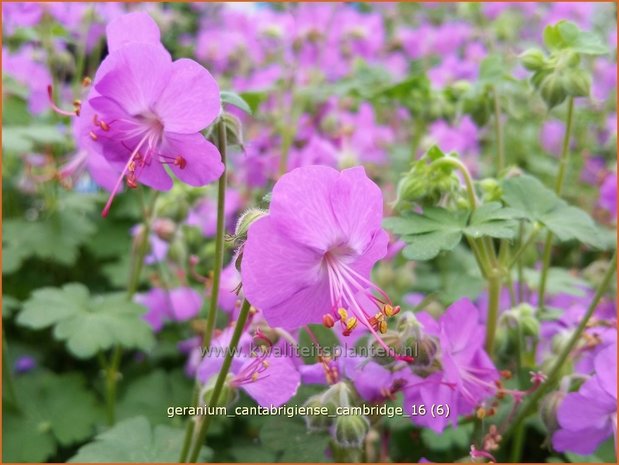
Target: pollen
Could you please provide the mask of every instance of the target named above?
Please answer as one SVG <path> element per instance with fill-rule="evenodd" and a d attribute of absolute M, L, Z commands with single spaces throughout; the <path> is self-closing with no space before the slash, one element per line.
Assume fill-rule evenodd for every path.
<path fill-rule="evenodd" d="M 187 163 L 186 159 L 181 155 L 179 155 L 175 158 L 174 163 L 174 165 L 180 167 L 178 168 L 183 169 L 186 167 Z"/>
<path fill-rule="evenodd" d="M 387 322 L 383 320 L 379 322 L 379 326 L 378 327 L 379 331 L 381 334 L 385 334 L 387 331 Z"/>
<path fill-rule="evenodd" d="M 268 368 L 269 366 L 269 362 L 265 360 L 262 361 L 262 365 L 264 368 Z"/>
<path fill-rule="evenodd" d="M 330 314 L 324 314 L 322 318 L 323 325 L 328 328 L 332 328 L 335 324 L 335 321 L 332 315 Z"/>
<path fill-rule="evenodd" d="M 254 372 L 251 376 L 252 381 L 256 381 L 258 379 L 259 375 L 257 372 Z"/>
<path fill-rule="evenodd" d="M 338 314 L 342 320 L 347 320 L 348 316 L 348 315 L 347 311 L 343 308 L 339 307 L 337 311 Z"/>
<path fill-rule="evenodd" d="M 90 138 L 95 141 L 99 140 L 98 139 L 98 136 L 92 131 L 90 131 L 89 134 Z"/>

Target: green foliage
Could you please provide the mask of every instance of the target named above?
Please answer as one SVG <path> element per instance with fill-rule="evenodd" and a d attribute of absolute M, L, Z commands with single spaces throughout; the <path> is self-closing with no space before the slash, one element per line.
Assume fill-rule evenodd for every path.
<path fill-rule="evenodd" d="M 9 152 L 22 153 L 32 151 L 36 145 L 53 144 L 60 144 L 66 142 L 66 134 L 61 130 L 59 126 L 41 125 L 29 125 L 27 126 L 3 126 L 2 131 L 2 150 Z"/>
<path fill-rule="evenodd" d="M 387 218 L 384 222 L 385 227 L 401 237 L 408 245 L 403 251 L 403 255 L 410 260 L 427 260 L 433 258 L 442 251 L 450 251 L 458 245 L 464 235 L 474 238 L 487 237 L 510 239 L 515 236 L 517 228 L 517 219 L 521 216 L 516 210 L 502 207 L 499 203 L 493 202 L 483 205 L 473 212 L 467 211 L 451 211 L 441 208 L 426 208 L 423 214 L 413 213 L 407 216 L 396 218 Z"/>
<path fill-rule="evenodd" d="M 183 440 L 184 433 L 182 429 L 174 428 L 164 425 L 152 426 L 145 417 L 140 416 L 128 419 L 118 423 L 112 428 L 98 435 L 94 441 L 80 448 L 77 454 L 71 458 L 69 462 L 94 462 L 133 463 L 137 462 L 146 463 L 152 462 L 156 463 L 177 462 L 180 454 L 180 446 Z M 212 453 L 210 449 L 203 447 L 198 460 L 204 462 L 210 460 Z"/>
<path fill-rule="evenodd" d="M 54 338 L 65 342 L 70 353 L 79 358 L 89 358 L 101 351 L 109 349 L 117 345 L 130 349 L 149 350 L 155 341 L 149 325 L 141 318 L 145 308 L 126 300 L 126 295 L 119 293 L 106 294 L 101 296 L 90 296 L 88 289 L 83 285 L 76 283 L 69 283 L 60 288 L 44 288 L 34 291 L 30 299 L 24 303 L 23 308 L 17 319 L 18 324 L 33 329 L 54 328 Z"/>
<path fill-rule="evenodd" d="M 191 397 L 192 383 L 181 370 L 170 372 L 158 369 L 136 379 L 127 386 L 125 393 L 120 400 L 117 408 L 119 420 L 122 420 L 141 415 L 145 416 L 152 425 L 164 424 L 169 425 L 177 422 L 179 427 L 186 418 L 179 417 L 169 418 L 165 406 L 174 406 L 185 405 Z"/>
<path fill-rule="evenodd" d="M 524 218 L 532 222 L 539 222 L 551 231 L 560 241 L 576 240 L 594 247 L 602 248 L 607 243 L 592 219 L 585 211 L 569 205 L 552 191 L 546 187 L 537 179 L 528 175 L 522 175 L 505 180 L 502 185 L 504 199 L 507 204 L 518 212 Z"/>
<path fill-rule="evenodd" d="M 93 394 L 86 389 L 82 378 L 76 374 L 55 375 L 47 372 L 19 376 L 15 381 L 18 398 L 19 411 L 5 408 L 3 414 L 3 462 L 39 462 L 47 459 L 54 454 L 59 446 L 68 446 L 87 439 L 93 432 L 95 423 L 101 419 L 101 413 Z"/>
<path fill-rule="evenodd" d="M 548 25 L 545 29 L 543 35 L 544 43 L 549 50 L 553 51 L 569 49 L 581 54 L 590 55 L 603 55 L 609 53 L 608 47 L 604 45 L 598 35 L 588 31 L 583 31 L 575 24 L 569 21 L 563 20 L 553 25 Z"/>
<path fill-rule="evenodd" d="M 249 114 L 253 114 L 256 108 L 252 108 L 248 102 L 240 95 L 236 93 L 229 91 L 221 91 L 220 94 L 221 100 L 223 104 L 229 104 L 234 106 Z"/>
<path fill-rule="evenodd" d="M 320 350 L 324 350 L 327 353 L 333 353 L 333 350 L 341 344 L 333 331 L 322 325 L 316 324 L 310 324 L 309 327 L 313 335 L 317 340 L 320 346 Z M 304 328 L 300 330 L 299 339 L 299 349 L 305 363 L 316 363 L 316 349 L 310 350 L 311 348 L 315 346 L 306 329 Z M 314 354 L 314 356 L 308 355 L 310 354 Z"/>
<path fill-rule="evenodd" d="M 325 434 L 313 433 L 308 432 L 304 423 L 298 418 L 293 419 L 281 417 L 272 417 L 262 428 L 260 434 L 260 439 L 263 446 L 267 449 L 278 453 L 276 462 L 326 462 L 325 452 L 328 442 L 329 436 Z"/>

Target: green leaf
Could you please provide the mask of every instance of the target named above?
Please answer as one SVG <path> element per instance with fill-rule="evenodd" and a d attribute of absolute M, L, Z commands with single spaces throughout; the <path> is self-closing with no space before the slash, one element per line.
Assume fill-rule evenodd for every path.
<path fill-rule="evenodd" d="M 309 324 L 310 329 L 320 345 L 320 349 L 325 351 L 325 353 L 333 353 L 336 347 L 339 347 L 341 344 L 334 332 L 322 325 L 318 324 Z M 313 342 L 305 328 L 300 330 L 299 337 L 299 349 L 305 363 L 316 363 L 317 359 L 316 357 L 317 353 L 316 349 L 313 349 L 314 345 Z"/>
<path fill-rule="evenodd" d="M 424 443 L 431 449 L 435 451 L 451 451 L 454 449 L 459 449 L 468 447 L 470 445 L 473 428 L 473 424 L 467 424 L 465 425 L 461 425 L 455 428 L 451 426 L 447 428 L 440 434 L 433 431 L 431 429 L 425 428 L 421 431 L 421 436 Z"/>
<path fill-rule="evenodd" d="M 12 296 L 8 295 L 2 295 L 2 318 L 8 318 L 20 307 L 20 303 L 18 299 Z"/>
<path fill-rule="evenodd" d="M 267 99 L 269 95 L 269 92 L 265 90 L 265 91 L 244 92 L 240 94 L 241 98 L 247 103 L 250 109 L 250 114 L 255 114 L 259 107 L 261 103 Z"/>
<path fill-rule="evenodd" d="M 25 259 L 32 257 L 52 260 L 65 265 L 71 265 L 76 261 L 80 245 L 85 244 L 96 230 L 93 222 L 80 211 L 68 207 L 60 210 L 48 217 L 37 221 L 29 221 L 22 219 L 6 219 L 3 225 L 3 273 L 11 273 L 19 269 Z"/>
<path fill-rule="evenodd" d="M 384 226 L 396 234 L 400 235 L 408 245 L 403 251 L 403 255 L 410 260 L 427 260 L 433 258 L 441 252 L 453 250 L 460 242 L 464 234 L 474 238 L 485 236 L 500 238 L 513 238 L 516 232 L 517 222 L 514 220 L 520 216 L 516 210 L 504 208 L 498 203 L 489 203 L 482 206 L 472 213 L 468 211 L 451 211 L 440 208 L 427 208 L 423 214 L 414 213 L 409 216 L 396 218 L 388 218 L 384 220 Z"/>
<path fill-rule="evenodd" d="M 547 48 L 553 51 L 569 49 L 582 54 L 591 55 L 601 55 L 609 53 L 608 49 L 597 35 L 588 31 L 582 31 L 577 25 L 569 21 L 563 20 L 553 25 L 548 25 L 544 31 L 544 42 Z"/>
<path fill-rule="evenodd" d="M 145 417 L 135 417 L 118 423 L 112 428 L 97 436 L 94 441 L 80 448 L 76 455 L 71 458 L 69 462 L 99 463 L 104 462 L 119 463 L 152 462 L 156 463 L 177 462 L 179 458 L 180 449 L 183 442 L 184 430 L 163 425 L 159 425 L 153 428 Z M 209 448 L 203 447 L 199 459 L 200 463 L 210 460 L 212 453 Z"/>
<path fill-rule="evenodd" d="M 575 51 L 579 53 L 590 55 L 601 55 L 609 53 L 608 47 L 601 41 L 600 37 L 593 33 L 588 31 L 583 31 L 575 24 L 569 21 L 561 21 L 555 25 L 564 43 Z"/>
<path fill-rule="evenodd" d="M 507 204 L 520 213 L 522 217 L 534 222 L 538 222 L 546 226 L 561 242 L 575 239 L 583 243 L 600 248 L 604 247 L 607 243 L 592 219 L 585 211 L 569 205 L 552 191 L 545 186 L 537 179 L 527 174 L 507 179 L 502 183 L 503 198 Z"/>
<path fill-rule="evenodd" d="M 329 435 L 308 432 L 304 423 L 299 419 L 291 419 L 279 416 L 270 418 L 268 422 L 263 426 L 260 432 L 260 439 L 264 447 L 281 454 L 278 461 L 285 462 L 325 462 L 327 459 L 325 452 L 329 439 Z"/>
<path fill-rule="evenodd" d="M 85 285 L 72 283 L 59 288 L 44 288 L 34 291 L 30 299 L 24 303 L 23 308 L 17 319 L 18 324 L 34 329 L 41 329 L 54 326 L 54 338 L 66 342 L 68 350 L 78 358 L 89 358 L 104 350 L 109 349 L 116 345 L 130 349 L 149 350 L 155 341 L 149 325 L 141 318 L 145 308 L 126 300 L 125 294 L 117 293 L 91 297 Z"/>
<path fill-rule="evenodd" d="M 173 406 L 184 405 L 191 397 L 192 383 L 181 370 L 169 372 L 160 369 L 132 381 L 127 387 L 124 395 L 119 402 L 117 409 L 119 420 L 144 415 L 152 425 L 163 424 L 169 425 L 176 421 L 180 427 L 186 419 L 179 417 L 169 418 L 165 406 Z"/>
<path fill-rule="evenodd" d="M 2 128 L 2 146 L 3 150 L 21 153 L 33 150 L 36 145 L 46 145 L 64 143 L 67 139 L 66 133 L 61 126 L 41 125 L 32 125 L 28 126 L 7 126 Z"/>
<path fill-rule="evenodd" d="M 222 103 L 232 105 L 236 107 L 249 114 L 254 113 L 248 102 L 240 95 L 230 91 L 221 91 L 220 96 Z"/>
<path fill-rule="evenodd" d="M 563 293 L 581 297 L 585 295 L 585 290 L 589 288 L 588 284 L 585 280 L 573 275 L 570 271 L 563 268 L 552 268 L 548 268 L 546 288 L 547 294 L 552 295 Z M 524 280 L 530 289 L 537 290 L 540 280 L 540 274 L 539 270 L 531 269 L 524 269 Z"/>
<path fill-rule="evenodd" d="M 102 417 L 95 397 L 85 388 L 83 379 L 77 374 L 56 375 L 51 373 L 43 372 L 16 377 L 16 388 L 21 413 L 4 410 L 3 423 L 5 437 L 3 443 L 3 462 L 39 462 L 44 461 L 56 452 L 57 444 L 68 446 L 88 438 L 93 432 L 95 423 Z"/>
<path fill-rule="evenodd" d="M 512 239 L 515 235 L 518 224 L 516 220 L 523 216 L 516 210 L 509 208 L 502 207 L 500 203 L 496 202 L 491 202 L 478 207 L 472 214 L 465 232 L 469 236 L 476 238 L 486 236 L 497 238 Z"/>

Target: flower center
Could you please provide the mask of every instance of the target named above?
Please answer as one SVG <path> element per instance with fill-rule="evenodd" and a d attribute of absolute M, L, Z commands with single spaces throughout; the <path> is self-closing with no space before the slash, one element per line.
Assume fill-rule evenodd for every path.
<path fill-rule="evenodd" d="M 353 260 L 358 257 L 358 253 L 351 247 L 344 244 L 329 249 L 323 257 L 323 266 L 328 278 L 331 307 L 331 312 L 323 315 L 323 324 L 328 327 L 333 327 L 338 320 L 342 327 L 344 336 L 349 336 L 357 326 L 359 322 L 368 328 L 383 348 L 394 358 L 411 362 L 413 358 L 400 356 L 382 340 L 379 333 L 384 334 L 387 330 L 387 318 L 396 315 L 400 310 L 400 306 L 394 306 L 387 293 L 371 281 L 365 278 L 350 266 Z M 377 307 L 371 310 L 367 307 Z M 380 294 L 378 298 L 374 293 Z"/>

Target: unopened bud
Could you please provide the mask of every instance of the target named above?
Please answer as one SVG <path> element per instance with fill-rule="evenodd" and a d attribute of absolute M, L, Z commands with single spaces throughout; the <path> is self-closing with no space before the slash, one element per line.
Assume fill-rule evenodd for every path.
<path fill-rule="evenodd" d="M 370 424 L 366 416 L 360 415 L 345 415 L 336 417 L 334 432 L 334 438 L 338 445 L 348 448 L 360 448 L 369 430 Z"/>
<path fill-rule="evenodd" d="M 589 74 L 584 70 L 577 68 L 565 70 L 564 83 L 565 89 L 570 96 L 577 97 L 581 97 L 588 96 L 590 92 L 591 82 Z"/>
<path fill-rule="evenodd" d="M 559 427 L 557 416 L 558 409 L 566 395 L 563 391 L 557 390 L 546 395 L 542 400 L 540 404 L 540 416 L 550 435 L 552 435 Z"/>
<path fill-rule="evenodd" d="M 527 50 L 520 55 L 520 57 L 522 64 L 527 70 L 532 71 L 538 71 L 544 68 L 546 61 L 545 55 L 542 51 L 538 49 L 533 48 Z"/>
<path fill-rule="evenodd" d="M 565 81 L 563 77 L 557 73 L 551 73 L 543 80 L 540 86 L 540 94 L 550 109 L 551 109 L 560 104 L 567 98 L 567 92 L 565 86 Z"/>

